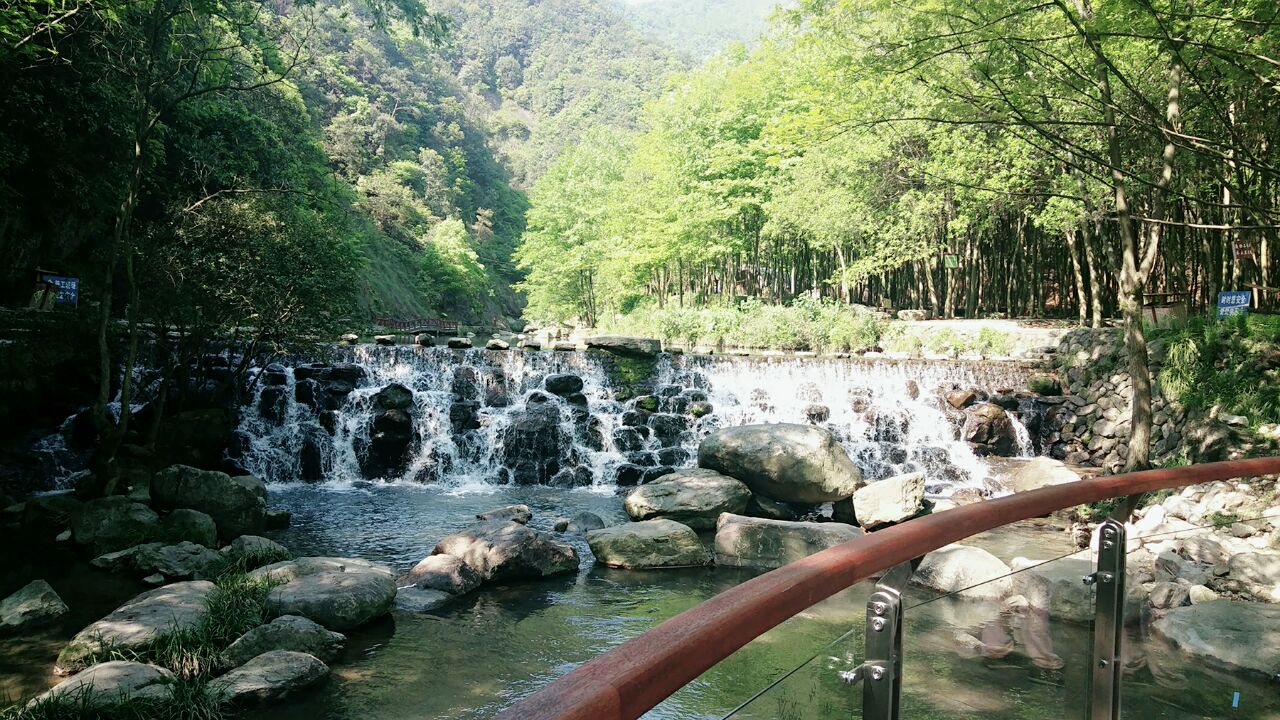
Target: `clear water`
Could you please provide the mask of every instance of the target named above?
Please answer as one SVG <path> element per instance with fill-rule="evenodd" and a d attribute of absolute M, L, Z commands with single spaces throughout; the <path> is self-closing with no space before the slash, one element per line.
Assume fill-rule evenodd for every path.
<path fill-rule="evenodd" d="M 485 588 L 432 614 L 403 613 L 352 634 L 347 656 L 334 667 L 334 677 L 320 690 L 253 716 L 262 720 L 486 718 L 590 658 L 752 576 L 753 572 L 724 568 L 625 572 L 594 566 L 582 538 L 564 536 L 578 547 L 584 561 L 577 576 Z M 957 631 L 981 637 L 999 607 L 946 598 L 907 611 L 906 669 L 907 718 L 1084 718 L 1090 639 L 1088 628 L 1053 622 L 1048 629 L 1052 650 L 1065 661 L 1063 668 L 1044 670 L 1019 650 L 998 660 L 975 657 L 956 641 Z M 372 485 L 340 489 L 300 486 L 272 490 L 272 504 L 292 510 L 295 525 L 277 538 L 304 553 L 353 555 L 383 561 L 403 570 L 429 553 L 438 538 L 470 523 L 474 513 L 513 502 L 527 503 L 534 512 L 533 526 L 548 530 L 556 517 L 588 509 L 616 522 L 624 519 L 620 497 L 587 489 L 501 488 L 489 493 L 450 493 L 437 488 Z M 816 655 L 812 663 L 735 717 L 831 720 L 858 716 L 861 689 L 844 686 L 836 677 L 848 658 L 862 656 L 861 622 L 870 588 L 866 583 L 835 596 L 762 636 L 654 709 L 647 717 L 674 720 L 722 718 L 771 682 Z M 1147 641 L 1136 634 L 1130 640 L 1135 668 L 1126 681 L 1127 718 L 1280 718 L 1280 699 L 1273 686 L 1199 668 L 1157 640 Z M 1023 524 L 972 540 L 1008 561 L 1015 556 L 1053 557 L 1071 550 L 1068 534 L 1051 525 Z M 913 587 L 907 595 L 911 605 L 937 598 L 935 594 Z M 833 648 L 826 645 L 853 627 L 854 635 Z M 1232 692 L 1242 691 L 1242 707 L 1231 709 Z"/>

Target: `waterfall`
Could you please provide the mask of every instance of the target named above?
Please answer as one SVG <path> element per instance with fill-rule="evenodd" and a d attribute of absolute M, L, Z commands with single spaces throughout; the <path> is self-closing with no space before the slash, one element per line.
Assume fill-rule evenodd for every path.
<path fill-rule="evenodd" d="M 659 356 L 642 381 L 628 375 L 611 356 L 584 352 L 456 350 L 443 348 L 358 346 L 341 350 L 334 366 L 304 364 L 253 369 L 254 396 L 243 410 L 236 437 L 243 466 L 270 483 L 321 481 L 343 485 L 364 480 L 438 484 L 462 491 L 478 491 L 514 481 L 607 489 L 648 480 L 671 469 L 695 465 L 699 441 L 716 428 L 752 423 L 811 423 L 829 429 L 842 443 L 867 479 L 874 480 L 904 472 L 925 471 L 930 493 L 944 496 L 957 487 L 981 487 L 987 467 L 959 437 L 958 422 L 938 396 L 938 390 L 956 387 L 1020 387 L 1029 371 L 1018 364 L 774 357 Z M 379 393 L 395 382 L 411 391 L 412 434 L 402 462 L 380 477 L 370 477 L 362 460 L 375 440 L 373 427 L 380 412 Z M 546 392 L 546 377 L 567 373 L 581 379 L 581 394 Z M 1014 418 L 1021 453 L 1033 451 L 1027 428 Z M 315 378 L 328 378 L 320 402 Z M 700 411 L 712 410 L 701 418 L 689 412 L 696 402 Z M 638 401 L 655 412 L 638 412 Z M 324 374 L 342 372 L 338 381 Z"/>

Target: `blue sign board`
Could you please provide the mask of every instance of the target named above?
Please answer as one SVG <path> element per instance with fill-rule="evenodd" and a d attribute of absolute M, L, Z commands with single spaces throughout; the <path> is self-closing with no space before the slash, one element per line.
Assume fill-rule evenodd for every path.
<path fill-rule="evenodd" d="M 55 299 L 55 304 L 63 304 L 76 305 L 78 301 L 78 278 L 74 277 L 67 277 L 48 274 L 44 274 L 41 279 L 51 284 L 56 288 L 57 292 Z"/>
<path fill-rule="evenodd" d="M 1217 318 L 1223 318 L 1246 314 L 1251 303 L 1252 291 L 1230 291 L 1218 293 L 1217 310 Z"/>

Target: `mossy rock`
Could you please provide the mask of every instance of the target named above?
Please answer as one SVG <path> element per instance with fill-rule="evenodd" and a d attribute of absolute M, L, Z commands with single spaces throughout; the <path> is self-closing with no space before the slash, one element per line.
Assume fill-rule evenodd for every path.
<path fill-rule="evenodd" d="M 1062 387 L 1060 381 L 1053 375 L 1033 375 L 1028 381 L 1028 389 L 1032 392 L 1044 396 L 1057 396 L 1062 394 Z"/>

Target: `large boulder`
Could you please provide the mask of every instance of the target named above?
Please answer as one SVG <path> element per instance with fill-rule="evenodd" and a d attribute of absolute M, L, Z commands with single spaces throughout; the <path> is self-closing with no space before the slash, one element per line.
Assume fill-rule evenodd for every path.
<path fill-rule="evenodd" d="M 638 487 L 626 496 L 624 506 L 629 515 L 635 520 L 647 520 L 653 518 L 664 518 L 677 521 L 695 529 L 710 529 L 715 527 L 717 518 L 723 513 L 743 514 L 751 497 L 751 492 L 742 482 L 712 470 L 697 468 L 675 472 Z"/>
<path fill-rule="evenodd" d="M 654 519 L 608 527 L 588 532 L 587 541 L 598 562 L 607 566 L 631 569 L 698 566 L 708 564 L 712 559 L 695 532 L 688 526 L 668 519 Z"/>
<path fill-rule="evenodd" d="M 934 551 L 926 555 L 911 580 L 920 585 L 945 593 L 954 593 L 962 598 L 1000 600 L 1010 595 L 1012 588 L 1012 580 L 1009 567 L 1001 560 L 985 550 L 975 547 L 953 544 Z"/>
<path fill-rule="evenodd" d="M 55 622 L 68 612 L 68 608 L 51 586 L 45 580 L 39 579 L 29 583 L 12 594 L 0 601 L 0 634 L 5 634 L 23 631 Z"/>
<path fill-rule="evenodd" d="M 200 511 L 186 508 L 178 508 L 161 519 L 156 539 L 171 543 L 187 541 L 212 548 L 217 548 L 217 527 L 212 517 Z"/>
<path fill-rule="evenodd" d="M 1256 552 L 1235 554 L 1228 562 L 1228 578 L 1259 600 L 1276 603 L 1280 603 L 1280 553 L 1270 552 Z"/>
<path fill-rule="evenodd" d="M 621 336 L 597 336 L 586 338 L 584 342 L 587 348 L 606 351 L 621 356 L 644 358 L 656 356 L 661 352 L 661 341 L 654 339 L 625 337 Z"/>
<path fill-rule="evenodd" d="M 1214 600 L 1171 609 L 1152 623 L 1152 631 L 1195 659 L 1228 671 L 1273 677 L 1280 665 L 1280 606 L 1261 603 Z"/>
<path fill-rule="evenodd" d="M 923 509 L 925 486 L 925 476 L 923 472 L 916 472 L 883 479 L 869 484 L 857 490 L 853 497 L 853 506 L 858 522 L 863 528 L 870 529 L 904 521 L 920 513 Z"/>
<path fill-rule="evenodd" d="M 21 515 L 20 524 L 24 530 L 51 539 L 65 528 L 84 503 L 71 494 L 51 494 L 29 497 L 21 506 Z"/>
<path fill-rule="evenodd" d="M 1017 436 L 1011 419 L 1003 408 L 993 403 L 986 402 L 976 404 L 967 409 L 965 422 L 962 431 L 962 438 L 980 453 L 1008 457 L 1016 455 L 1018 447 Z"/>
<path fill-rule="evenodd" d="M 164 702 L 172 699 L 176 678 L 169 670 L 153 665 L 129 661 L 111 661 L 95 665 L 63 681 L 31 701 L 27 707 L 34 707 L 59 697 L 65 697 L 89 704 L 112 704 L 130 701 L 151 701 Z"/>
<path fill-rule="evenodd" d="M 282 545 L 264 537 L 252 535 L 245 535 L 237 538 L 221 550 L 222 555 L 229 561 L 236 563 L 238 567 L 247 570 L 252 570 L 265 565 L 292 559 L 292 553 Z"/>
<path fill-rule="evenodd" d="M 190 581 L 171 584 L 142 593 L 121 606 L 105 617 L 89 625 L 74 636 L 59 654 L 55 668 L 56 674 L 65 675 L 84 669 L 89 659 L 109 648 L 124 652 L 139 650 L 162 635 L 177 630 L 193 629 L 202 623 L 208 614 L 208 599 L 216 586 L 210 581 Z"/>
<path fill-rule="evenodd" d="M 70 518 L 72 537 L 77 544 L 91 548 L 93 553 L 100 554 L 116 551 L 149 541 L 158 534 L 160 522 L 157 514 L 145 505 L 124 496 L 111 496 L 85 502 Z"/>
<path fill-rule="evenodd" d="M 572 546 L 558 541 L 546 534 L 515 522 L 496 520 L 477 524 L 442 539 L 434 548 L 433 554 L 451 555 L 463 561 L 473 569 L 486 581 L 495 580 L 501 581 L 528 578 L 539 578 L 576 572 L 579 566 L 578 554 Z"/>
<path fill-rule="evenodd" d="M 260 534 L 264 528 L 266 512 L 266 489 L 261 481 L 251 476 L 232 477 L 224 473 L 204 470 L 182 465 L 173 465 L 157 473 L 151 483 L 152 503 L 161 510 L 193 509 L 208 514 L 216 524 L 219 538 L 228 541 L 245 534 Z"/>
<path fill-rule="evenodd" d="M 257 656 L 241 666 L 212 681 L 211 686 L 221 701 L 241 705 L 278 700 L 293 693 L 311 686 L 324 679 L 329 673 L 329 667 L 317 658 L 307 653 L 287 650 L 273 650 Z"/>
<path fill-rule="evenodd" d="M 305 557 L 264 566 L 249 573 L 249 578 L 264 578 L 278 585 L 270 590 L 267 597 L 267 610 L 272 616 L 299 615 L 310 619 L 332 630 L 343 631 L 358 627 L 387 614 L 395 600 L 396 588 L 394 574 L 386 566 L 359 559 L 327 557 Z"/>
<path fill-rule="evenodd" d="M 544 381 L 544 385 L 547 391 L 559 396 L 566 397 L 582 391 L 584 386 L 582 378 L 573 374 L 550 374 L 545 377 Z"/>
<path fill-rule="evenodd" d="M 219 552 L 198 544 L 185 541 L 177 544 L 149 543 L 96 557 L 91 564 L 95 567 L 112 571 L 132 571 L 141 576 L 148 576 L 158 573 L 170 580 L 204 578 L 223 565 L 223 555 Z"/>
<path fill-rule="evenodd" d="M 346 642 L 346 637 L 340 633 L 331 631 L 304 617 L 293 615 L 285 615 L 248 631 L 230 645 L 221 655 L 225 667 L 237 667 L 268 651 L 283 650 L 307 653 L 325 662 L 332 662 L 341 654 Z"/>
<path fill-rule="evenodd" d="M 514 413 L 510 423 L 501 433 L 500 450 L 503 465 L 510 469 L 514 483 L 524 485 L 548 483 L 561 468 L 561 458 L 570 446 L 570 439 L 562 428 L 559 406 L 554 402 L 547 401 L 535 394 L 530 398 L 525 408 Z"/>
<path fill-rule="evenodd" d="M 482 581 L 481 576 L 472 568 L 460 559 L 450 555 L 441 554 L 428 556 L 413 567 L 399 582 L 402 589 L 406 586 L 413 586 L 422 589 L 441 591 L 454 595 L 466 594 L 478 588 Z"/>
<path fill-rule="evenodd" d="M 862 483 L 860 473 L 836 438 L 827 430 L 809 425 L 789 424 L 742 425 L 716 430 L 701 443 L 698 455 L 699 466 L 739 479 L 754 492 L 782 502 L 814 503 L 828 502 L 850 497 Z"/>
<path fill-rule="evenodd" d="M 373 396 L 374 403 L 382 410 L 407 410 L 414 405 L 414 393 L 407 387 L 399 383 L 390 383 Z"/>
<path fill-rule="evenodd" d="M 726 513 L 719 518 L 715 540 L 715 561 L 720 565 L 769 569 L 779 567 L 820 551 L 863 536 L 862 529 L 840 523 L 795 522 L 749 517 Z"/>
<path fill-rule="evenodd" d="M 401 475 L 408 466 L 410 450 L 414 440 L 413 418 L 408 410 L 396 407 L 382 410 L 375 414 L 369 425 L 369 437 L 367 441 L 362 439 L 357 446 L 357 456 L 362 474 L 368 478 L 387 478 Z"/>

